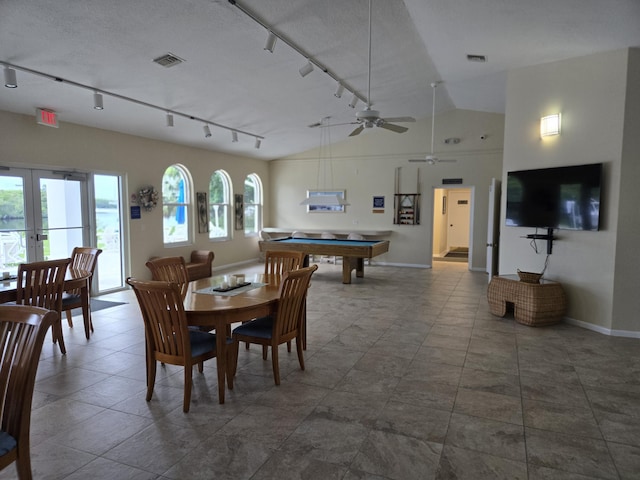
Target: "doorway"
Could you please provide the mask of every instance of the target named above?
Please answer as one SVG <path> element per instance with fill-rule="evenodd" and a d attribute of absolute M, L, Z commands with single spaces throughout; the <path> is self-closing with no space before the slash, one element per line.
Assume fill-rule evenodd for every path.
<path fill-rule="evenodd" d="M 434 261 L 470 262 L 471 216 L 471 188 L 458 188 L 440 189 L 434 189 L 433 236 L 433 246 L 432 257 Z"/>
<path fill-rule="evenodd" d="M 92 197 L 89 192 L 93 190 L 90 175 L 85 173 L 9 168 L 0 169 L 0 271 L 7 272 L 12 276 L 17 274 L 18 265 L 22 263 L 69 257 L 74 247 L 85 245 L 97 245 L 100 249 L 103 242 L 97 238 L 93 205 L 97 204 L 96 197 Z M 100 256 L 95 278 L 92 283 L 95 292 L 101 291 Z M 115 263 L 112 257 L 109 267 L 103 270 L 113 270 L 113 264 L 122 266 L 121 241 L 118 237 L 117 257 L 121 260 Z M 120 267 L 118 281 L 107 282 L 108 288 L 122 287 L 122 271 Z M 118 199 L 115 211 L 120 212 Z M 118 225 L 121 215 L 118 213 Z"/>

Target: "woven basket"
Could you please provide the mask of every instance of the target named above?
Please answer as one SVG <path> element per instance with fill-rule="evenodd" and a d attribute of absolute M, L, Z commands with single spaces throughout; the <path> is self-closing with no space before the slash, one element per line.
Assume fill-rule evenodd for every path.
<path fill-rule="evenodd" d="M 517 269 L 517 273 L 519 277 L 520 281 L 527 283 L 538 284 L 539 284 L 543 274 L 541 273 L 525 272 L 518 270 Z"/>

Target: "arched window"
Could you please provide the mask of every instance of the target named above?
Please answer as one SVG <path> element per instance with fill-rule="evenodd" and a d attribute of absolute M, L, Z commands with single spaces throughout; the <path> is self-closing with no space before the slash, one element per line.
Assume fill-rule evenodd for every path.
<path fill-rule="evenodd" d="M 231 238 L 229 224 L 231 185 L 230 179 L 226 172 L 218 170 L 211 175 L 209 186 L 209 207 L 210 219 L 209 238 L 217 240 L 228 240 Z"/>
<path fill-rule="evenodd" d="M 165 245 L 172 245 L 187 244 L 191 241 L 190 226 L 191 213 L 190 210 L 191 188 L 190 176 L 185 168 L 179 165 L 172 165 L 165 170 L 162 182 L 163 222 L 163 240 Z"/>
<path fill-rule="evenodd" d="M 245 178 L 244 187 L 244 232 L 246 236 L 256 236 L 261 228 L 262 220 L 262 186 L 259 177 L 255 174 L 250 174 Z"/>

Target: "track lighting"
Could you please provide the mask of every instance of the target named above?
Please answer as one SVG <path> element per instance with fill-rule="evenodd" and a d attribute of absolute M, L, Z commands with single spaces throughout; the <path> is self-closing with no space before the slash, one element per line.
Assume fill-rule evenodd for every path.
<path fill-rule="evenodd" d="M 238 135 L 236 131 L 232 131 L 232 143 L 234 143 L 238 142 Z"/>
<path fill-rule="evenodd" d="M 265 50 L 271 53 L 273 53 L 277 39 L 277 37 L 270 31 L 269 31 L 267 40 L 264 49 Z"/>
<path fill-rule="evenodd" d="M 209 138 L 212 136 L 211 131 L 208 125 L 204 125 L 203 127 L 204 135 L 205 133 L 205 138 Z"/>
<path fill-rule="evenodd" d="M 359 100 L 358 96 L 354 93 L 348 105 L 352 108 L 356 108 L 355 107 Z"/>
<path fill-rule="evenodd" d="M 5 87 L 10 88 L 17 88 L 17 81 L 16 72 L 15 70 L 5 66 L 4 71 Z"/>
<path fill-rule="evenodd" d="M 94 92 L 94 109 L 99 110 L 103 110 L 104 106 L 103 105 L 103 98 L 101 94 L 97 92 Z"/>
<path fill-rule="evenodd" d="M 345 88 L 339 81 L 337 84 L 336 90 L 334 94 L 335 97 L 340 98 L 341 98 Z"/>
<path fill-rule="evenodd" d="M 166 126 L 169 127 L 173 127 L 174 125 L 174 118 L 172 114 L 168 113 L 166 115 Z"/>
<path fill-rule="evenodd" d="M 255 145 L 254 145 L 256 149 L 259 149 L 261 145 L 261 141 L 260 138 L 256 138 L 255 141 Z"/>
<path fill-rule="evenodd" d="M 302 77 L 304 77 L 311 73 L 314 69 L 313 65 L 310 61 L 306 61 L 308 62 L 300 68 L 299 72 Z"/>

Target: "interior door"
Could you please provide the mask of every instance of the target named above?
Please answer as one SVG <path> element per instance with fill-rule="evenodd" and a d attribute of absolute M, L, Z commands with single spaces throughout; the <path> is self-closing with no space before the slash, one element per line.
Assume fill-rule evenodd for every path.
<path fill-rule="evenodd" d="M 499 180 L 493 178 L 491 182 L 489 196 L 488 217 L 487 240 L 487 257 L 486 270 L 488 274 L 488 281 L 490 282 L 493 276 L 498 275 L 498 266 L 499 228 L 501 184 Z"/>
<path fill-rule="evenodd" d="M 470 223 L 470 192 L 467 190 L 460 190 L 452 189 L 448 191 L 448 226 L 447 243 L 449 248 L 460 247 L 469 247 Z"/>

